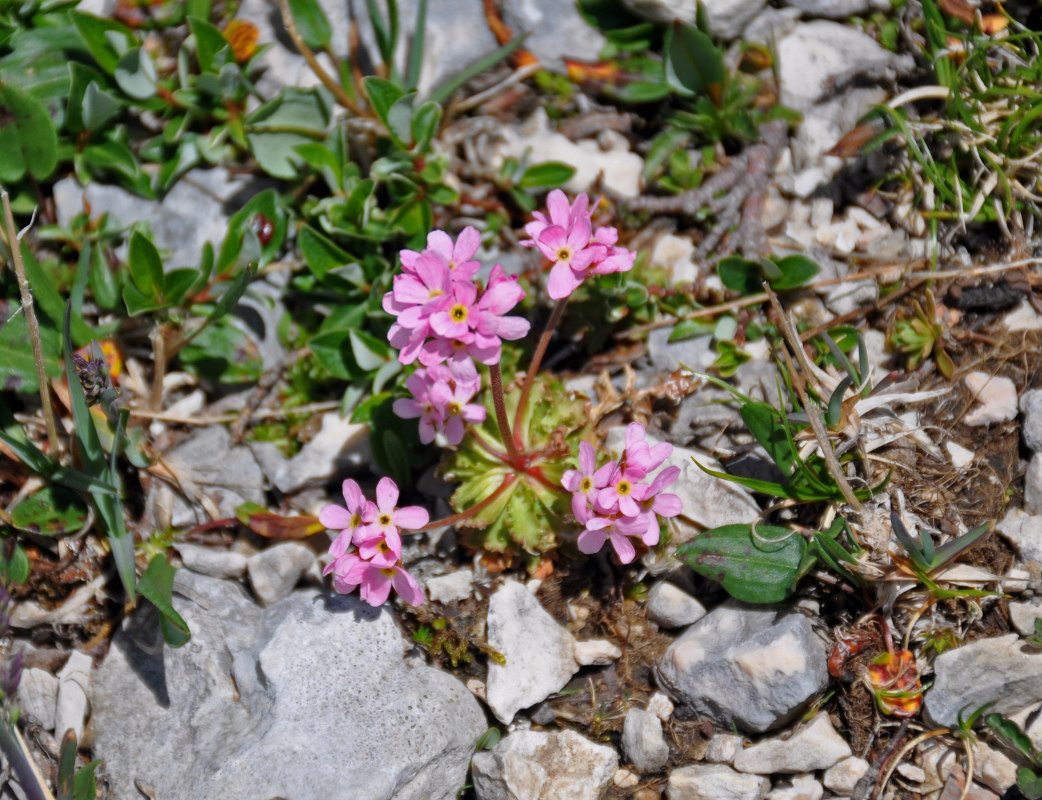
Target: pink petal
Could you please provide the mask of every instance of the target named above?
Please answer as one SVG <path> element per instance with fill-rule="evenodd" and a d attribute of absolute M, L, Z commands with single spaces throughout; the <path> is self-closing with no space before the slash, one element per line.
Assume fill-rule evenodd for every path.
<path fill-rule="evenodd" d="M 359 510 L 364 508 L 366 500 L 357 482 L 351 479 L 346 479 L 342 485 L 342 491 L 346 504 L 347 509 L 353 513 L 357 513 Z"/>
<path fill-rule="evenodd" d="M 398 509 L 394 514 L 394 523 L 399 527 L 406 530 L 412 530 L 420 528 L 426 525 L 430 519 L 429 512 L 425 509 L 419 506 L 411 506 Z"/>
<path fill-rule="evenodd" d="M 581 471 L 584 476 L 592 474 L 595 470 L 595 451 L 591 444 L 583 440 L 579 446 L 579 460 Z"/>
<path fill-rule="evenodd" d="M 622 564 L 627 564 L 632 562 L 635 557 L 635 549 L 628 537 L 617 532 L 613 532 L 611 536 L 611 543 L 616 553 L 619 560 Z"/>
<path fill-rule="evenodd" d="M 548 194 L 546 204 L 550 219 L 555 225 L 563 226 L 567 226 L 570 218 L 571 210 L 565 193 L 559 189 L 555 189 Z"/>
<path fill-rule="evenodd" d="M 481 241 L 481 236 L 479 231 L 473 226 L 467 226 L 461 232 L 458 237 L 454 250 L 454 259 L 458 266 L 472 258 L 479 248 Z"/>
<path fill-rule="evenodd" d="M 417 579 L 408 572 L 403 567 L 396 567 L 395 574 L 391 580 L 393 587 L 406 603 L 413 606 L 421 606 L 425 601 L 425 597 L 422 589 Z"/>
<path fill-rule="evenodd" d="M 578 535 L 577 543 L 578 549 L 585 554 L 593 554 L 599 552 L 603 547 L 607 538 L 607 534 L 602 531 L 595 531 L 586 529 Z"/>
<path fill-rule="evenodd" d="M 376 502 L 377 506 L 381 512 L 392 512 L 399 496 L 399 490 L 395 482 L 389 477 L 382 477 L 378 483 L 376 493 Z"/>
<path fill-rule="evenodd" d="M 375 568 L 370 568 L 362 585 L 360 596 L 373 607 L 379 607 L 387 601 L 391 588 L 391 579 L 383 573 L 381 569 Z"/>
<path fill-rule="evenodd" d="M 339 506 L 330 504 L 322 508 L 319 514 L 319 520 L 322 525 L 331 530 L 341 530 L 349 527 L 352 515 L 345 509 Z"/>
<path fill-rule="evenodd" d="M 581 285 L 582 280 L 578 278 L 567 263 L 559 262 L 554 264 L 551 270 L 547 286 L 548 295 L 552 299 L 558 300 L 570 296 L 573 291 Z"/>
<path fill-rule="evenodd" d="M 679 515 L 683 510 L 682 500 L 675 494 L 669 493 L 665 493 L 656 496 L 651 509 L 660 516 L 670 518 Z"/>

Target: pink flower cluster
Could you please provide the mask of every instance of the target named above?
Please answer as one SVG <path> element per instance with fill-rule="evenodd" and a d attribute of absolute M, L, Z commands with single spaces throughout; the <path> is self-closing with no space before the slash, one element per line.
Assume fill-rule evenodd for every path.
<path fill-rule="evenodd" d="M 349 479 L 344 481 L 342 487 L 346 508 L 333 504 L 325 506 L 319 514 L 319 521 L 328 529 L 340 531 L 328 549 L 334 559 L 325 567 L 324 574 L 333 574 L 334 587 L 339 593 L 348 594 L 361 586 L 360 597 L 375 608 L 386 602 L 392 587 L 409 605 L 418 606 L 424 602 L 424 593 L 417 580 L 402 567 L 402 543 L 400 531 L 421 528 L 429 522 L 429 512 L 418 506 L 396 508 L 400 490 L 391 478 L 385 477 L 378 482 L 375 503 L 366 499 L 357 483 Z"/>
<path fill-rule="evenodd" d="M 529 238 L 520 242 L 522 246 L 536 247 L 553 263 L 548 282 L 548 294 L 554 300 L 568 297 L 588 276 L 630 271 L 633 266 L 636 254 L 628 249 L 616 246 L 619 232 L 613 227 L 601 227 L 594 231 L 588 195 L 581 193 L 570 206 L 566 196 L 561 190 L 553 190 L 547 197 L 548 216 L 534 211 L 535 220 L 524 226 Z"/>
<path fill-rule="evenodd" d="M 450 446 L 462 441 L 464 422 L 480 422 L 486 417 L 483 406 L 468 403 L 481 386 L 474 360 L 487 365 L 499 364 L 503 340 L 517 340 L 528 334 L 530 321 L 506 314 L 526 295 L 515 277 L 507 276 L 499 264 L 493 268 L 485 288 L 474 278 L 481 265 L 473 258 L 480 244 L 480 234 L 474 227 L 466 227 L 455 242 L 444 231 L 436 230 L 428 235 L 427 248 L 421 252 L 403 250 L 400 254 L 403 273 L 395 276 L 392 292 L 383 297 L 383 309 L 397 318 L 387 335 L 391 345 L 398 349 L 400 362 L 407 365 L 418 360 L 422 366 L 405 382 L 415 399 L 397 401 L 393 408 L 400 417 L 420 419 L 421 438 L 426 444 L 442 433 Z"/>
<path fill-rule="evenodd" d="M 672 451 L 672 445 L 665 443 L 648 446 L 645 428 L 635 421 L 626 428 L 624 456 L 597 469 L 595 451 L 589 443 L 581 442 L 579 450 L 580 470 L 567 470 L 560 480 L 565 489 L 572 493 L 571 509 L 578 522 L 585 526 L 576 543 L 582 552 L 590 554 L 600 551 L 606 542 L 610 541 L 621 563 L 630 563 L 635 557 L 635 548 L 629 537 L 639 538 L 648 547 L 658 543 L 660 534 L 658 517 L 674 517 L 682 511 L 682 503 L 677 495 L 663 492 L 679 477 L 680 469 L 675 466 L 666 467 L 648 483 L 644 482 L 650 474 L 662 464 Z"/>

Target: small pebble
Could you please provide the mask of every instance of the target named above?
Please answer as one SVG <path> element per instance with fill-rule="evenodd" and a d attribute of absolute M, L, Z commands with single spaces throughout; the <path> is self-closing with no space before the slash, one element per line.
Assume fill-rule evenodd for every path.
<path fill-rule="evenodd" d="M 647 608 L 648 618 L 662 628 L 673 629 L 687 626 L 699 620 L 707 613 L 705 607 L 696 599 L 671 583 L 661 582 L 654 585 L 648 593 Z"/>
<path fill-rule="evenodd" d="M 967 374 L 963 380 L 978 404 L 961 419 L 966 424 L 972 426 L 983 426 L 1015 419 L 1018 413 L 1018 400 L 1015 386 L 1011 379 L 1000 376 L 993 376 L 988 373 L 979 371 Z"/>
<path fill-rule="evenodd" d="M 247 564 L 251 586 L 261 603 L 266 606 L 286 597 L 290 594 L 302 575 L 311 565 L 315 559 L 314 553 L 304 545 L 294 542 L 284 542 L 269 548 L 249 558 Z"/>
<path fill-rule="evenodd" d="M 574 648 L 574 656 L 577 664 L 584 666 L 594 665 L 607 666 L 622 657 L 622 651 L 614 644 L 608 640 L 598 639 L 576 642 Z"/>
<path fill-rule="evenodd" d="M 466 600 L 471 595 L 473 580 L 473 571 L 468 568 L 459 570 L 443 575 L 430 578 L 426 583 L 427 594 L 430 601 L 447 604 L 456 601 Z"/>

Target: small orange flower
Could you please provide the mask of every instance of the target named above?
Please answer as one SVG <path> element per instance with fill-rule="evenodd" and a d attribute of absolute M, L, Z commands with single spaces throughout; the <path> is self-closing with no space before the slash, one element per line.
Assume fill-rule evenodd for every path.
<path fill-rule="evenodd" d="M 247 61 L 255 52 L 259 34 L 257 26 L 248 21 L 240 19 L 233 19 L 225 27 L 222 33 L 231 46 L 235 59 L 240 63 Z"/>
<path fill-rule="evenodd" d="M 912 653 L 906 649 L 895 653 L 885 652 L 873 659 L 868 670 L 868 683 L 876 698 L 877 704 L 882 712 L 900 717 L 911 717 L 918 711 L 922 703 L 922 687 Z"/>

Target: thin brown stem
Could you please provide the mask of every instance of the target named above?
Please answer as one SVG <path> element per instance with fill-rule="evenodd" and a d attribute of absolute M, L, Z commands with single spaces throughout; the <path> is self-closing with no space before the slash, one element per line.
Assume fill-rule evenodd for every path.
<path fill-rule="evenodd" d="M 517 473 L 509 473 L 504 479 L 503 483 L 486 498 L 480 502 L 463 512 L 430 522 L 423 527 L 406 531 L 408 533 L 417 533 L 459 523 L 475 516 L 494 502 L 513 484 L 517 477 Z"/>
<path fill-rule="evenodd" d="M 50 389 L 43 358 L 43 352 L 38 321 L 35 312 L 34 302 L 21 255 L 21 242 L 15 224 L 7 190 L 0 190 L 2 201 L 6 233 L 6 239 L 11 257 L 11 262 L 16 274 L 21 296 L 22 309 L 25 315 L 39 388 L 39 392 L 51 455 L 58 459 L 60 452 L 57 425 L 50 397 Z M 75 376 L 67 376 L 71 387 Z"/>
<path fill-rule="evenodd" d="M 562 318 L 568 298 L 564 297 L 557 302 L 539 340 L 526 374 L 515 416 L 514 425 L 515 436 L 520 437 L 521 425 L 534 381 L 546 352 L 553 332 Z"/>
<path fill-rule="evenodd" d="M 283 23 L 294 45 L 303 57 L 312 71 L 322 83 L 334 96 L 338 103 L 356 115 L 363 116 L 363 112 L 344 90 L 325 70 L 317 60 L 314 53 L 307 45 L 297 29 L 288 4 L 288 0 L 278 0 Z"/>
<path fill-rule="evenodd" d="M 509 423 L 506 410 L 501 368 L 498 363 L 490 366 L 490 380 L 497 423 L 506 451 L 508 462 L 516 468 L 521 468 L 521 456 L 518 450 L 518 445 Z"/>

